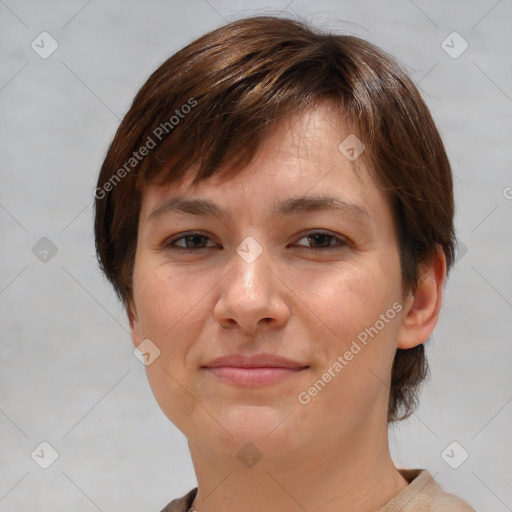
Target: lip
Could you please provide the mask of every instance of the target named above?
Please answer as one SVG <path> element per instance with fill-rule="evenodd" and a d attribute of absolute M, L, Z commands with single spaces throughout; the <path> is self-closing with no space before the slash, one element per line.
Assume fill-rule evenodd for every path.
<path fill-rule="evenodd" d="M 271 384 L 280 382 L 293 376 L 310 367 L 294 360 L 272 354 L 261 354 L 249 357 L 238 354 L 229 355 L 217 358 L 205 364 L 203 367 L 208 373 L 224 381 L 235 384 L 249 386 L 258 386 Z"/>
<path fill-rule="evenodd" d="M 216 358 L 203 365 L 205 367 L 211 368 L 222 367 L 255 368 L 277 368 L 300 369 L 308 366 L 300 362 L 274 354 L 263 353 L 252 356 L 245 356 L 241 354 L 233 354 Z"/>

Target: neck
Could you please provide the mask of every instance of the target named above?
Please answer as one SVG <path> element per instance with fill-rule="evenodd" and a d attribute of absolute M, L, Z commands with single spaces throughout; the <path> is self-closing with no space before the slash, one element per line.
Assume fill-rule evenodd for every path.
<path fill-rule="evenodd" d="M 349 442 L 341 440 L 335 445 L 318 437 L 310 446 L 282 453 L 277 446 L 271 451 L 267 445 L 263 453 L 280 453 L 275 457 L 263 457 L 251 467 L 245 467 L 236 456 L 230 457 L 205 450 L 199 445 L 189 440 L 189 446 L 198 482 L 198 492 L 192 506 L 199 512 L 254 512 L 258 511 L 275 512 L 283 510 L 317 512 L 373 512 L 383 506 L 408 485 L 396 468 L 389 455 L 387 429 L 378 436 L 363 432 Z"/>

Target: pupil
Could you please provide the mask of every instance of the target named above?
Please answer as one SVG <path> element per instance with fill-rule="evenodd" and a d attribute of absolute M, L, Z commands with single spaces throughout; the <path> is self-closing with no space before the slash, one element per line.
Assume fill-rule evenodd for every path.
<path fill-rule="evenodd" d="M 324 246 L 328 239 L 329 235 L 323 234 L 316 234 L 314 235 L 310 235 L 310 242 L 312 238 L 313 239 L 315 243 L 319 243 L 320 245 Z M 323 241 L 324 243 L 321 242 Z"/>
<path fill-rule="evenodd" d="M 201 237 L 201 235 L 191 235 L 187 237 L 187 241 L 191 244 L 187 243 L 187 246 L 191 245 L 195 245 L 196 243 L 200 243 Z"/>

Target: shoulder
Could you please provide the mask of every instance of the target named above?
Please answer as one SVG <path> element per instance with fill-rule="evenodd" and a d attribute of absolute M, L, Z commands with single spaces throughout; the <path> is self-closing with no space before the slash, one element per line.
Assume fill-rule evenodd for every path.
<path fill-rule="evenodd" d="M 436 497 L 433 500 L 430 506 L 430 510 L 433 512 L 476 512 L 468 503 L 453 494 L 443 493 L 442 496 Z"/>
<path fill-rule="evenodd" d="M 455 512 L 476 512 L 469 504 L 460 498 L 452 494 L 444 492 L 441 486 L 433 479 L 431 496 L 430 511 L 433 512 L 442 512 L 446 511 Z"/>
<path fill-rule="evenodd" d="M 172 500 L 166 507 L 161 510 L 161 512 L 187 512 L 193 501 L 197 493 L 198 488 L 196 487 L 190 491 L 185 495 L 179 498 Z"/>
<path fill-rule="evenodd" d="M 398 511 L 405 512 L 476 512 L 470 505 L 460 498 L 450 493 L 446 493 L 427 470 L 421 469 L 404 469 L 399 470 L 402 475 L 410 484 L 397 495 L 384 507 L 378 512 L 394 512 Z"/>

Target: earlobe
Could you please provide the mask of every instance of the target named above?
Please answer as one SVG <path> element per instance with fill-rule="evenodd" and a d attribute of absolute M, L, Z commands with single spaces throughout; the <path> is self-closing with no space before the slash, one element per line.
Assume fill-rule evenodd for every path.
<path fill-rule="evenodd" d="M 131 332 L 131 336 L 133 344 L 137 346 L 141 343 L 143 338 L 142 336 L 140 323 L 138 317 L 135 306 L 131 300 L 129 306 L 127 309 L 127 314 L 130 326 Z"/>
<path fill-rule="evenodd" d="M 439 245 L 436 252 L 428 262 L 421 265 L 417 289 L 407 297 L 403 321 L 399 331 L 397 348 L 404 349 L 412 348 L 426 341 L 432 333 L 437 323 L 441 307 L 443 290 L 446 276 L 446 260 L 444 252 Z"/>

